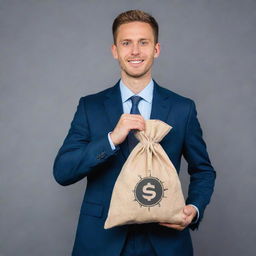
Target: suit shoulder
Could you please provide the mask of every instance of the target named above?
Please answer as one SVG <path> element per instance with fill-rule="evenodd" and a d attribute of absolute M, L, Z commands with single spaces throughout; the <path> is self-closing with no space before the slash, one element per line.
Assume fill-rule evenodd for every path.
<path fill-rule="evenodd" d="M 99 92 L 91 94 L 81 97 L 80 101 L 93 102 L 98 102 L 103 100 L 108 93 L 112 91 L 114 87 L 110 87 L 108 88 L 103 90 Z"/>
<path fill-rule="evenodd" d="M 164 94 L 169 96 L 171 100 L 175 102 L 176 103 L 187 105 L 189 105 L 189 106 L 194 104 L 194 100 L 192 100 L 192 99 L 181 95 L 164 87 L 158 85 L 160 89 Z"/>

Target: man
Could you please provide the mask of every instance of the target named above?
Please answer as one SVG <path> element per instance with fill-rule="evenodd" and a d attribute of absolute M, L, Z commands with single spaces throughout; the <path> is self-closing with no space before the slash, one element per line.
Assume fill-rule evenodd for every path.
<path fill-rule="evenodd" d="M 173 255 L 177 256 L 193 255 L 192 245 L 189 230 L 197 228 L 202 218 L 206 206 L 209 202 L 213 191 L 215 176 L 215 172 L 210 162 L 202 136 L 200 125 L 197 119 L 195 105 L 193 101 L 159 86 L 152 78 L 151 71 L 154 59 L 160 55 L 160 45 L 158 41 L 158 25 L 154 18 L 147 13 L 137 10 L 132 10 L 121 14 L 116 18 L 113 24 L 113 31 L 114 43 L 112 47 L 113 57 L 118 60 L 121 70 L 121 79 L 115 86 L 98 93 L 81 98 L 68 134 L 55 160 L 54 167 L 54 176 L 57 182 L 64 186 L 72 184 L 87 177 L 87 186 L 82 205 L 73 252 L 73 256 L 91 255 L 96 256 L 116 256 L 157 255 L 162 256 Z M 188 195 L 183 211 L 184 219 L 182 225 L 175 225 L 171 223 L 158 223 L 126 225 L 104 230 L 104 223 L 107 216 L 113 188 L 120 171 L 128 156 L 131 149 L 127 146 L 134 139 L 132 130 L 145 130 L 145 119 L 158 119 L 170 124 L 173 128 L 169 134 L 162 140 L 161 145 L 179 172 L 181 158 L 183 154 L 188 163 L 188 171 L 191 177 Z M 134 95 L 140 96 L 136 107 L 132 100 Z M 137 107 L 136 112 L 132 111 Z"/>

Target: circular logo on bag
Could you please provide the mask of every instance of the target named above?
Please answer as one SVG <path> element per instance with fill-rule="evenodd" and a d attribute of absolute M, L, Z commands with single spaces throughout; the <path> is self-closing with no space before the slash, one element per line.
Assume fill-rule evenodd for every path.
<path fill-rule="evenodd" d="M 154 206 L 158 204 L 160 207 L 160 202 L 164 196 L 164 191 L 168 189 L 164 189 L 163 184 L 158 178 L 149 176 L 151 177 L 140 178 L 142 179 L 136 184 L 134 191 L 135 199 L 141 206 L 150 207 Z"/>

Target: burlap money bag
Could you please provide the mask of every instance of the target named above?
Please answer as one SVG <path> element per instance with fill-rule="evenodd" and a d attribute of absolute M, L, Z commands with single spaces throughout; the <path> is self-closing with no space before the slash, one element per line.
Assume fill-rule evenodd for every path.
<path fill-rule="evenodd" d="M 146 120 L 146 127 L 145 131 L 139 131 L 134 134 L 139 140 L 139 142 L 130 154 L 121 171 L 114 186 L 108 214 L 104 227 L 106 229 L 121 225 L 138 223 L 163 222 L 180 224 L 182 219 L 182 209 L 185 204 L 180 182 L 175 168 L 162 147 L 159 143 L 164 137 L 170 131 L 172 127 L 165 123 L 159 120 Z"/>

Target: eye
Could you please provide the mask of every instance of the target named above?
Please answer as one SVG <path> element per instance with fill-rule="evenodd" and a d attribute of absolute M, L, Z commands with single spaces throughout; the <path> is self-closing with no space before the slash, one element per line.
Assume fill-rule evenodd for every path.
<path fill-rule="evenodd" d="M 147 45 L 148 43 L 148 41 L 141 41 L 141 45 Z"/>
<path fill-rule="evenodd" d="M 124 46 L 128 46 L 129 44 L 129 42 L 127 41 L 123 41 L 122 44 Z"/>

